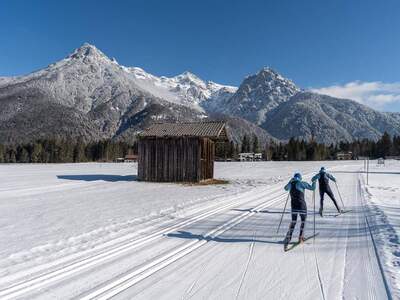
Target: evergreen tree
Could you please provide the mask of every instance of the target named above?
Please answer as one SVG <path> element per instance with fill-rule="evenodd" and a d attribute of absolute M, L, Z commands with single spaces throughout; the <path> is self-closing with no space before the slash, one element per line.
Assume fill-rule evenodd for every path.
<path fill-rule="evenodd" d="M 73 162 L 85 162 L 86 160 L 85 150 L 85 146 L 82 139 L 80 138 L 79 138 L 76 143 L 74 147 L 73 154 Z"/>
<path fill-rule="evenodd" d="M 5 161 L 5 146 L 0 144 L 0 163 L 4 163 Z"/>
<path fill-rule="evenodd" d="M 31 162 L 35 163 L 39 163 L 42 162 L 42 155 L 43 147 L 41 143 L 40 142 L 36 142 L 32 144 L 31 158 Z"/>
<path fill-rule="evenodd" d="M 253 136 L 252 151 L 255 153 L 260 153 L 261 149 L 260 151 L 260 146 L 259 141 L 257 135 L 254 134 Z"/>
<path fill-rule="evenodd" d="M 392 145 L 392 141 L 390 135 L 386 132 L 384 132 L 384 133 L 380 140 L 378 141 L 377 146 L 377 152 L 376 154 L 380 157 L 385 157 L 391 154 Z"/>
<path fill-rule="evenodd" d="M 16 157 L 16 161 L 20 163 L 28 163 L 29 161 L 29 154 L 26 148 L 22 146 L 18 146 L 17 151 Z"/>
<path fill-rule="evenodd" d="M 243 137 L 241 145 L 241 152 L 244 153 L 250 152 L 250 141 L 249 137 L 245 134 Z"/>

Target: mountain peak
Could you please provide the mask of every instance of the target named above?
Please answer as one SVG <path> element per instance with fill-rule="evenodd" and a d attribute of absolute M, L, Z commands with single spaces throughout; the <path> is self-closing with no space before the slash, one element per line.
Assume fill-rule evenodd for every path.
<path fill-rule="evenodd" d="M 259 125 L 263 124 L 267 117 L 267 113 L 277 107 L 282 103 L 286 101 L 300 90 L 294 83 L 280 75 L 278 72 L 269 67 L 265 67 L 256 73 L 246 77 L 235 94 L 231 97 L 223 107 L 223 113 L 230 114 L 244 118 Z"/>
<path fill-rule="evenodd" d="M 268 66 L 266 66 L 262 68 L 257 74 L 270 74 L 279 75 L 279 73 L 270 67 Z"/>
<path fill-rule="evenodd" d="M 188 71 L 186 71 L 181 74 L 174 77 L 174 79 L 181 83 L 186 84 L 194 84 L 198 86 L 205 86 L 205 82 L 197 76 L 194 74 Z"/>
<path fill-rule="evenodd" d="M 276 71 L 270 67 L 264 67 L 254 75 L 257 77 L 261 77 L 265 79 L 267 81 L 277 80 L 282 81 L 289 80 L 285 78 Z"/>
<path fill-rule="evenodd" d="M 100 58 L 104 58 L 108 59 L 108 57 L 95 46 L 86 42 L 82 45 L 82 46 L 78 48 L 69 56 L 70 58 L 79 59 L 91 58 L 93 59 Z"/>
<path fill-rule="evenodd" d="M 198 80 L 202 81 L 199 77 L 192 73 L 188 71 L 186 71 L 181 74 L 177 75 L 176 78 L 187 79 L 192 81 L 196 81 Z"/>

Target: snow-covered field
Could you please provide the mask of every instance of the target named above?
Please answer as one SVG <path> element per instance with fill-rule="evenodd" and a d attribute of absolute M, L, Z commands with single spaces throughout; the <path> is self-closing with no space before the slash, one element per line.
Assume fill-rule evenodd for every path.
<path fill-rule="evenodd" d="M 229 180 L 229 184 L 209 186 L 136 182 L 136 164 L 94 164 L 0 165 L 0 299 L 68 299 L 72 298 L 103 299 L 114 297 L 122 299 L 338 299 L 386 299 L 388 294 L 399 298 L 399 216 L 400 164 L 393 162 L 378 170 L 389 174 L 370 174 L 369 186 L 364 186 L 363 177 L 356 172 L 362 167 L 362 162 L 274 162 L 240 163 L 216 163 L 216 177 Z M 296 170 L 307 174 L 318 171 L 321 165 L 328 167 L 339 180 L 339 185 L 346 207 L 353 211 L 338 217 L 329 216 L 334 212 L 332 203 L 326 199 L 326 217 L 315 216 L 318 237 L 285 254 L 281 243 L 289 222 L 289 215 L 285 214 L 281 230 L 275 233 L 286 198 L 282 186 Z M 313 232 L 313 211 L 312 193 L 308 192 L 307 199 L 310 210 L 306 227 L 307 235 Z M 381 261 L 377 259 L 376 250 L 381 257 Z"/>
<path fill-rule="evenodd" d="M 385 162 L 385 165 L 379 165 L 375 162 L 371 163 L 368 185 L 366 183 L 366 175 L 362 175 L 362 187 L 363 195 L 368 206 L 368 219 L 372 227 L 378 252 L 381 259 L 382 267 L 385 271 L 388 284 L 390 289 L 397 291 L 397 297 L 400 297 L 400 203 L 400 161 L 390 160 Z"/>

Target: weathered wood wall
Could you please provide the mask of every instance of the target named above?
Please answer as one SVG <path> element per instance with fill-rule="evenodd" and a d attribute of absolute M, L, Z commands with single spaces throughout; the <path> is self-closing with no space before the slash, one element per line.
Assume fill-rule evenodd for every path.
<path fill-rule="evenodd" d="M 207 138 L 191 137 L 161 138 L 147 137 L 139 140 L 138 147 L 138 179 L 143 181 L 166 182 L 196 182 L 207 179 L 213 178 L 214 160 L 215 147 L 213 141 Z"/>

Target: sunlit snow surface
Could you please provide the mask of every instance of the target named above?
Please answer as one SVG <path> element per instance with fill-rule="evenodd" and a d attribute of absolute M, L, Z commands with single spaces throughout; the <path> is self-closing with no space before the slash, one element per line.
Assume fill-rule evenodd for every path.
<path fill-rule="evenodd" d="M 382 258 L 387 274 L 393 289 L 400 291 L 400 161 L 391 160 L 387 160 L 384 165 L 378 164 L 375 162 L 371 163 L 370 174 L 369 173 L 368 184 L 366 182 L 366 175 L 364 174 L 362 180 L 364 187 L 363 191 L 369 207 L 371 223 L 374 227 L 374 232 L 379 248 L 379 252 Z"/>
<path fill-rule="evenodd" d="M 153 75 L 146 72 L 142 69 L 137 67 L 127 68 L 123 68 L 132 75 L 137 85 L 142 89 L 147 91 L 156 96 L 177 104 L 189 106 L 198 110 L 203 111 L 203 102 L 211 101 L 216 99 L 227 98 L 233 95 L 237 88 L 232 86 L 221 85 L 210 81 L 206 82 L 202 80 L 195 75 L 189 72 L 185 72 L 174 77 L 167 77 L 163 76 L 159 77 Z"/>
<path fill-rule="evenodd" d="M 394 162 L 376 170 L 391 174 L 370 174 L 368 193 L 359 193 L 365 186 L 358 187 L 362 162 L 266 162 L 244 163 L 216 163 L 215 177 L 229 180 L 230 184 L 209 186 L 163 183 L 145 183 L 136 180 L 137 164 L 96 164 L 1 165 L 0 180 L 0 299 L 17 298 L 34 299 L 115 297 L 122 299 L 300 299 L 355 299 L 385 299 L 387 293 L 365 219 L 366 215 L 370 222 L 392 295 L 399 297 L 398 278 L 398 255 L 399 201 L 398 197 L 400 165 Z M 354 211 L 335 218 L 333 205 L 328 198 L 325 204 L 325 218 L 316 217 L 316 230 L 320 233 L 314 244 L 312 240 L 290 252 L 284 253 L 281 242 L 289 224 L 289 215 L 285 214 L 280 232 L 276 232 L 286 198 L 282 186 L 294 172 L 302 171 L 306 180 L 323 165 L 337 177 L 345 206 Z M 309 213 L 306 229 L 307 236 L 313 232 L 313 209 L 312 192 L 306 192 Z"/>

